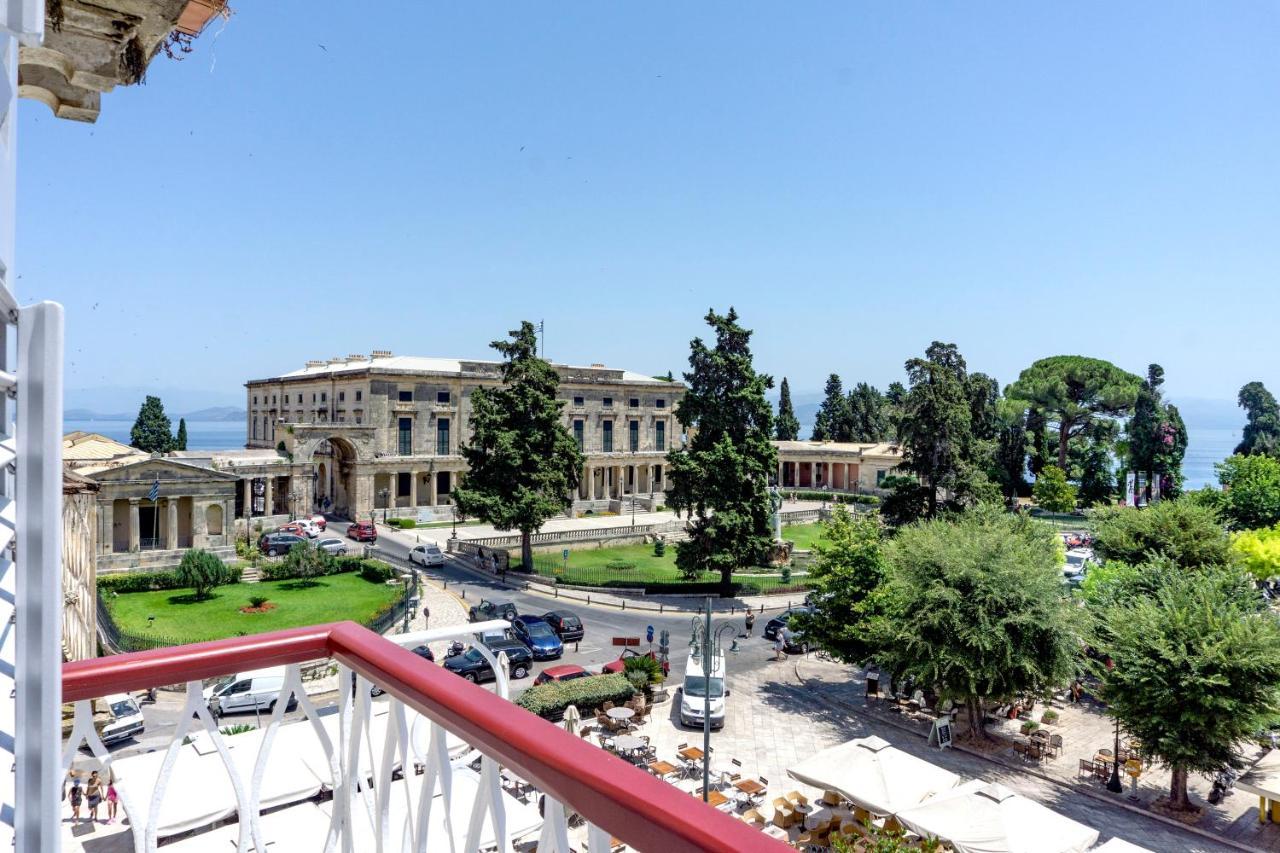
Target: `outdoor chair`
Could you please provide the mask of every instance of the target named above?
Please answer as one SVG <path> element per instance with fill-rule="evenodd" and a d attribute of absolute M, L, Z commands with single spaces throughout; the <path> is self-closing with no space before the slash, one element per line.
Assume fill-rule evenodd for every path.
<path fill-rule="evenodd" d="M 602 707 L 605 712 L 614 708 L 615 707 L 614 703 L 610 700 L 606 700 Z"/>
<path fill-rule="evenodd" d="M 588 738 L 590 734 L 594 731 L 594 725 L 588 724 L 581 727 L 580 732 L 580 737 L 584 738 Z"/>
<path fill-rule="evenodd" d="M 759 829 L 763 829 L 766 823 L 762 813 L 753 808 L 745 812 L 742 816 L 743 821 L 753 825 Z"/>
<path fill-rule="evenodd" d="M 821 798 L 821 802 L 825 805 L 830 806 L 839 806 L 841 801 L 841 797 L 837 792 L 829 790 L 825 790 Z"/>
<path fill-rule="evenodd" d="M 775 808 L 771 822 L 775 826 L 785 830 L 791 825 L 794 813 L 788 809 L 782 808 Z"/>
<path fill-rule="evenodd" d="M 1108 782 L 1111 773 L 1110 764 L 1106 762 L 1094 762 L 1094 774 L 1096 779 L 1103 782 Z"/>
<path fill-rule="evenodd" d="M 1050 736 L 1049 747 L 1055 757 L 1060 756 L 1064 746 L 1062 734 L 1053 734 Z"/>
<path fill-rule="evenodd" d="M 796 804 L 802 804 L 807 805 L 808 799 L 797 791 L 787 792 L 786 799 Z"/>
<path fill-rule="evenodd" d="M 1086 775 L 1091 777 L 1095 775 L 1095 764 L 1093 760 L 1089 759 L 1079 758 L 1078 776 Z"/>

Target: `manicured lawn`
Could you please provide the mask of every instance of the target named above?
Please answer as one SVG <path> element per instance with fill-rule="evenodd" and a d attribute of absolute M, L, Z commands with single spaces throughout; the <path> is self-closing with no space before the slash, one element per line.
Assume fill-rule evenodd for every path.
<path fill-rule="evenodd" d="M 822 524 L 818 523 L 805 524 L 783 527 L 783 538 L 794 543 L 797 550 L 811 550 L 814 544 L 821 538 L 824 529 Z"/>
<path fill-rule="evenodd" d="M 370 582 L 353 572 L 322 577 L 306 583 L 294 580 L 229 585 L 214 589 L 214 597 L 203 601 L 192 601 L 190 591 L 176 590 L 131 593 L 103 596 L 113 620 L 121 630 L 144 637 L 156 635 L 178 642 L 188 642 L 264 632 L 340 620 L 367 622 L 403 594 L 403 587 Z M 249 596 L 266 596 L 277 608 L 265 613 L 245 614 L 238 609 L 249 605 Z M 155 616 L 154 624 L 148 628 L 148 616 Z"/>

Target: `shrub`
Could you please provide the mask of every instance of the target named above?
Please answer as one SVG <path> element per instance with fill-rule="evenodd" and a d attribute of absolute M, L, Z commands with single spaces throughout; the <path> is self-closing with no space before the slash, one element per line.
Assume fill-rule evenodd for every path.
<path fill-rule="evenodd" d="M 665 539 L 659 538 L 654 541 L 654 555 L 657 557 L 662 557 L 665 555 L 666 547 Z"/>
<path fill-rule="evenodd" d="M 648 685 L 661 683 L 664 679 L 661 663 L 654 658 L 643 655 L 625 658 L 623 662 L 623 672 L 639 689 Z M 638 683 L 631 677 L 638 674 L 643 680 Z"/>
<path fill-rule="evenodd" d="M 613 571 L 628 571 L 636 568 L 636 563 L 622 559 L 610 559 L 606 564 L 606 569 Z"/>
<path fill-rule="evenodd" d="M 303 578 L 313 578 L 333 573 L 332 568 L 334 561 L 333 556 L 307 542 L 302 542 L 294 545 L 285 556 L 281 562 L 288 572 L 290 577 Z"/>
<path fill-rule="evenodd" d="M 254 608 L 260 608 L 269 601 L 268 596 L 255 595 L 248 598 L 250 606 Z"/>
<path fill-rule="evenodd" d="M 1032 720 L 1026 720 L 1021 726 L 1021 734 L 1027 735 L 1035 731 L 1040 727 L 1038 723 Z"/>
<path fill-rule="evenodd" d="M 630 699 L 637 692 L 623 674 L 608 674 L 606 675 L 590 676 L 563 682 L 551 682 L 530 687 L 517 699 L 516 704 L 528 711 L 547 719 L 557 720 L 562 718 L 564 710 L 570 705 L 575 705 L 585 718 L 607 701 L 620 704 Z"/>
<path fill-rule="evenodd" d="M 1059 717 L 1058 713 L 1055 710 L 1049 709 L 1042 714 L 1041 721 L 1042 723 L 1050 725 L 1056 723 Z"/>
<path fill-rule="evenodd" d="M 782 585 L 789 585 L 791 581 L 792 570 L 790 565 L 784 565 L 781 569 L 781 581 Z"/>
<path fill-rule="evenodd" d="M 410 518 L 403 518 L 399 520 L 399 525 L 401 529 L 414 529 L 417 525 L 416 519 Z"/>
<path fill-rule="evenodd" d="M 177 569 L 174 573 L 181 586 L 193 589 L 197 599 L 208 598 L 215 587 L 233 582 L 239 579 L 239 575 L 214 554 L 200 549 L 192 549 L 185 553 Z"/>
<path fill-rule="evenodd" d="M 219 729 L 219 733 L 225 736 L 233 736 L 239 734 L 250 732 L 255 730 L 254 726 L 246 724 L 236 724 L 229 726 L 223 727 Z"/>
<path fill-rule="evenodd" d="M 367 581 L 378 583 L 392 579 L 395 575 L 394 569 L 388 564 L 382 561 L 374 559 L 365 559 L 360 561 L 360 576 Z"/>
<path fill-rule="evenodd" d="M 97 581 L 98 590 L 102 592 L 129 593 L 182 588 L 183 584 L 179 582 L 174 572 L 132 572 L 102 576 Z"/>

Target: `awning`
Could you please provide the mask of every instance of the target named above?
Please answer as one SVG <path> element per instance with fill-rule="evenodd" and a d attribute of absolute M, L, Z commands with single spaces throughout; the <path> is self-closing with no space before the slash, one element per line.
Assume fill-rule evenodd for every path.
<path fill-rule="evenodd" d="M 1236 788 L 1270 800 L 1280 800 L 1280 750 L 1272 749 L 1265 754 L 1234 783 Z"/>
<path fill-rule="evenodd" d="M 919 805 L 897 813 L 896 817 L 901 824 L 923 836 L 936 838 L 949 842 L 957 853 L 1083 853 L 1096 843 L 1099 833 L 1001 785 L 975 780 L 931 798 Z"/>
<path fill-rule="evenodd" d="M 885 816 L 916 805 L 936 794 L 954 788 L 961 783 L 961 778 L 952 772 L 891 746 L 887 741 L 875 736 L 853 740 L 822 751 L 786 771 L 793 779 L 820 789 L 835 791 L 856 805 L 876 815 Z"/>

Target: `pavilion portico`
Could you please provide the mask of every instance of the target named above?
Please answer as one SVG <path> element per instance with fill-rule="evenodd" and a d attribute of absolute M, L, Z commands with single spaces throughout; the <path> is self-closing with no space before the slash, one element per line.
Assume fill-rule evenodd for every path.
<path fill-rule="evenodd" d="M 826 489 L 845 492 L 876 491 L 885 477 L 895 472 L 902 460 L 900 449 L 894 445 L 883 443 L 853 443 L 806 441 L 777 441 L 778 463 L 776 482 L 780 488 L 809 489 Z"/>

